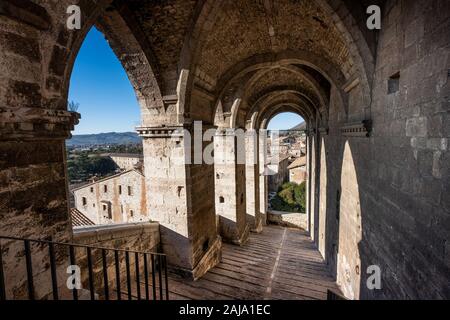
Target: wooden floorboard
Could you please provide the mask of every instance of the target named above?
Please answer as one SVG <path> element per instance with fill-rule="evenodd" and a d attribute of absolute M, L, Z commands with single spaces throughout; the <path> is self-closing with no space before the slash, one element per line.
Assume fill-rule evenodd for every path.
<path fill-rule="evenodd" d="M 340 294 L 340 292 L 320 254 L 306 233 L 298 230 L 273 226 L 267 226 L 261 234 L 251 234 L 249 241 L 242 247 L 227 244 L 223 244 L 222 262 L 197 281 L 194 282 L 169 273 L 169 283 L 170 299 L 177 300 L 191 299 L 196 300 L 256 300 L 269 299 L 292 300 L 309 300 L 326 299 L 328 289 Z M 145 292 L 143 284 L 140 292 Z"/>
<path fill-rule="evenodd" d="M 298 230 L 271 226 L 267 226 L 261 234 L 251 234 L 249 241 L 242 247 L 224 244 L 222 262 L 201 279 L 195 282 L 177 279 L 176 292 L 183 296 L 188 296 L 194 299 L 265 299 L 306 300 L 325 299 L 328 288 L 339 292 L 337 286 L 328 272 L 327 267 L 318 251 L 306 233 Z M 180 280 L 187 286 L 191 286 L 188 294 L 181 292 Z M 173 283 L 169 280 L 169 289 Z M 218 296 L 213 296 L 216 291 Z"/>

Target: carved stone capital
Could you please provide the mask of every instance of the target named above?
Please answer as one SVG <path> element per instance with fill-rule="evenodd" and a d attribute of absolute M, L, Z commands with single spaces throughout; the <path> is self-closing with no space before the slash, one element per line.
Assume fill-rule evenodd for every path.
<path fill-rule="evenodd" d="M 341 127 L 341 132 L 343 136 L 352 137 L 370 137 L 370 135 L 372 128 L 372 121 L 370 120 L 366 120 L 359 122 L 355 122 L 346 124 Z"/>
<path fill-rule="evenodd" d="M 145 127 L 141 126 L 143 127 L 136 127 L 136 130 L 141 137 L 145 139 L 158 138 L 164 138 L 183 137 L 183 131 L 188 128 L 185 126 L 179 126 L 157 127 Z"/>
<path fill-rule="evenodd" d="M 62 110 L 23 107 L 18 109 L 5 107 L 0 107 L 0 140 L 30 140 L 63 139 L 67 139 L 71 137 L 71 132 L 76 124 L 78 124 L 81 117 L 79 113 Z"/>
<path fill-rule="evenodd" d="M 321 136 L 328 136 L 329 133 L 329 129 L 324 127 L 322 127 L 318 129 L 319 132 Z"/>

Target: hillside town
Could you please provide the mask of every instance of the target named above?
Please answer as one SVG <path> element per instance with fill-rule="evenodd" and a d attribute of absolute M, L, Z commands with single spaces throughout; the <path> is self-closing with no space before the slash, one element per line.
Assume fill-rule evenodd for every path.
<path fill-rule="evenodd" d="M 78 161 L 85 159 L 89 163 L 94 164 L 93 170 L 86 173 L 73 180 L 70 186 L 71 196 L 71 213 L 74 227 L 81 227 L 89 225 L 102 225 L 150 221 L 146 205 L 147 192 L 145 186 L 144 162 L 142 153 L 131 153 L 123 152 L 128 150 L 141 151 L 141 147 L 137 145 L 76 145 L 69 148 L 69 174 Z M 300 185 L 307 180 L 306 167 L 306 145 L 305 124 L 286 131 L 277 131 L 273 138 L 268 138 L 267 149 L 269 157 L 277 153 L 278 163 L 272 163 L 269 167 L 270 172 L 268 180 L 269 188 L 269 199 L 277 208 L 277 193 L 282 190 L 284 184 L 289 183 Z M 111 150 L 123 151 L 114 153 L 106 153 Z M 283 203 L 279 209 L 287 206 Z M 75 169 L 81 171 L 80 166 Z"/>

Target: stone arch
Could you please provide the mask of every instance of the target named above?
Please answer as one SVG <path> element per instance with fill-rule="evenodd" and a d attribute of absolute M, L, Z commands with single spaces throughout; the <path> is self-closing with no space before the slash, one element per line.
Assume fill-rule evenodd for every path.
<path fill-rule="evenodd" d="M 305 121 L 309 121 L 309 117 L 306 112 L 305 114 L 305 109 L 304 109 L 297 105 L 293 104 L 282 104 L 274 106 L 269 111 L 262 114 L 258 117 L 257 128 L 264 130 L 266 130 L 271 120 L 278 115 L 282 113 L 290 112 L 293 113 L 300 115 Z"/>
<path fill-rule="evenodd" d="M 141 109 L 142 121 L 145 125 L 156 125 L 162 123 L 167 122 L 167 116 L 171 113 L 171 117 L 175 118 L 175 110 L 165 110 L 162 96 L 159 75 L 159 69 L 151 47 L 145 42 L 145 38 L 142 33 L 132 20 L 124 6 L 114 8 L 109 0 L 98 4 L 90 11 L 85 11 L 90 13 L 89 17 L 85 19 L 81 30 L 69 36 L 66 30 L 62 31 L 60 36 L 64 35 L 72 38 L 68 45 L 68 54 L 59 63 L 64 65 L 64 68 L 61 97 L 64 102 L 67 98 L 70 82 L 70 78 L 75 60 L 87 34 L 92 27 L 96 26 L 104 35 L 123 67 L 133 87 Z"/>
<path fill-rule="evenodd" d="M 281 90 L 272 92 L 264 96 L 251 108 L 246 117 L 247 122 L 254 117 L 251 127 L 257 129 L 261 128 L 262 119 L 267 118 L 271 114 L 276 114 L 279 108 L 283 107 L 292 109 L 295 113 L 300 113 L 303 118 L 307 121 L 314 119 L 316 115 L 316 107 L 306 98 L 301 94 L 294 90 Z"/>

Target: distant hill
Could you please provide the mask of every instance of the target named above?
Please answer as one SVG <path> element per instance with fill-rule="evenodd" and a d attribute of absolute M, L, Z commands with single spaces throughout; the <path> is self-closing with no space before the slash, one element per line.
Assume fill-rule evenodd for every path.
<path fill-rule="evenodd" d="M 307 127 L 306 122 L 303 122 L 294 127 L 289 130 L 298 130 L 298 131 L 302 130 L 306 130 Z"/>
<path fill-rule="evenodd" d="M 111 132 L 109 133 L 92 134 L 82 135 L 74 135 L 71 139 L 67 141 L 67 146 L 104 145 L 134 144 L 141 143 L 141 139 L 136 132 L 131 132 L 119 133 L 115 132 Z"/>

